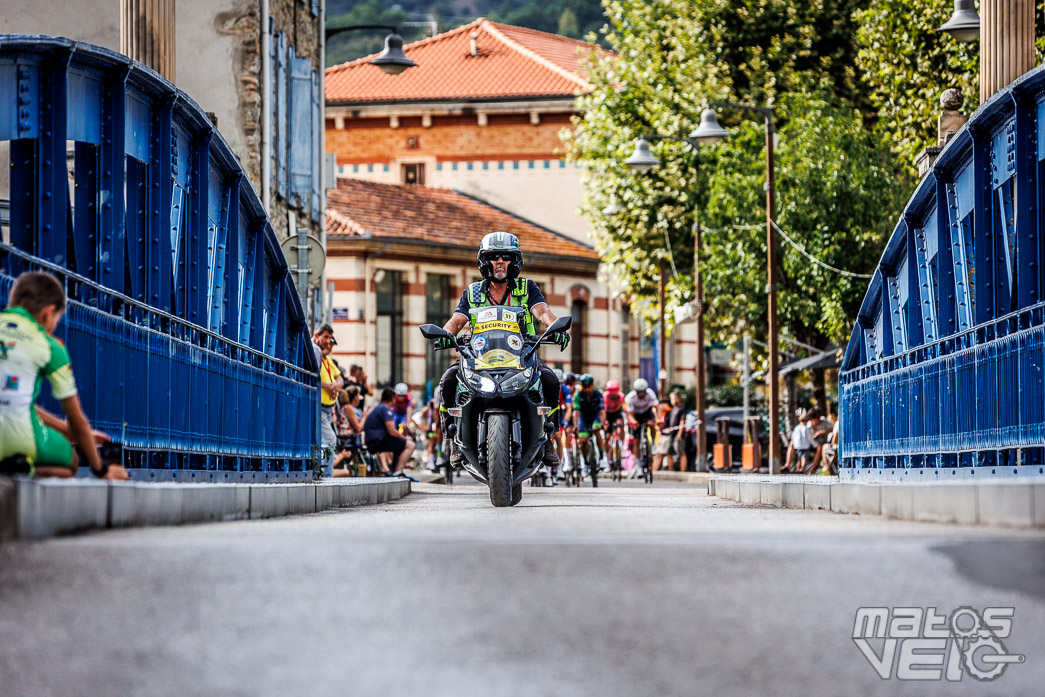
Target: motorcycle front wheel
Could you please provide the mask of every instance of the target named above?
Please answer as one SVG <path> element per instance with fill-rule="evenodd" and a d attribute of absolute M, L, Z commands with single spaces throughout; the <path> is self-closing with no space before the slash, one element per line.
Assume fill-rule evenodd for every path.
<path fill-rule="evenodd" d="M 508 507 L 518 502 L 513 495 L 513 479 L 511 461 L 510 418 L 507 413 L 495 413 L 487 416 L 486 440 L 487 470 L 491 502 L 496 507 Z M 521 499 L 521 486 L 519 486 L 519 498 Z"/>

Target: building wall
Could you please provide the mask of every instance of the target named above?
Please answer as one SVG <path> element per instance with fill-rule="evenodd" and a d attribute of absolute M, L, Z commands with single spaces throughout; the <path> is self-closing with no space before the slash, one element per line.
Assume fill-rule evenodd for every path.
<path fill-rule="evenodd" d="M 85 0 L 74 2 L 27 0 L 4 0 L 0 6 L 0 33 L 11 33 L 33 35 L 40 34 L 67 38 L 104 47 L 119 52 L 120 48 L 120 0 Z"/>
<path fill-rule="evenodd" d="M 346 109 L 330 106 L 326 123 L 327 149 L 338 156 L 338 175 L 387 183 L 404 183 L 403 165 L 419 163 L 425 165 L 424 185 L 455 190 L 481 199 L 518 216 L 588 244 L 589 223 L 577 212 L 583 193 L 581 181 L 583 170 L 562 160 L 561 130 L 569 126 L 570 113 L 561 112 L 546 114 L 524 111 L 517 113 L 487 115 L 482 122 L 478 115 L 397 115 L 354 119 L 343 116 L 329 117 Z"/>

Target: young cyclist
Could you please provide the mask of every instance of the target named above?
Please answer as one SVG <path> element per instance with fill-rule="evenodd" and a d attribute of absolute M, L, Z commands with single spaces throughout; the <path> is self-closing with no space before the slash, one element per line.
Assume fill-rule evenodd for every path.
<path fill-rule="evenodd" d="M 125 480 L 130 477 L 123 466 L 101 462 L 96 444 L 111 440 L 104 434 L 93 430 L 82 410 L 67 351 L 53 334 L 66 308 L 66 300 L 62 286 L 54 276 L 40 272 L 28 272 L 19 276 L 10 291 L 7 309 L 0 313 L 0 418 L 0 472 L 29 474 L 39 477 L 72 477 L 84 459 L 95 477 L 112 480 Z M 60 403 L 67 420 L 60 419 L 35 404 L 44 377 L 50 382 L 53 395 Z"/>
<path fill-rule="evenodd" d="M 588 440 L 590 434 L 595 433 L 600 450 L 605 450 L 601 429 L 604 418 L 604 405 L 602 393 L 594 387 L 594 378 L 589 374 L 584 374 L 580 380 L 581 389 L 575 393 L 573 400 L 573 423 L 577 431 L 579 445 L 582 453 L 587 454 Z"/>

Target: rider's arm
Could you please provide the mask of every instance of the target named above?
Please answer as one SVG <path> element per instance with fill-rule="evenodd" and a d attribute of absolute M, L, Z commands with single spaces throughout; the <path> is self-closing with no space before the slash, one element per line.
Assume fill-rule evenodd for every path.
<path fill-rule="evenodd" d="M 443 328 L 446 331 L 452 335 L 455 336 L 461 331 L 468 322 L 468 316 L 455 312 L 452 316 L 446 323 Z"/>
<path fill-rule="evenodd" d="M 547 328 L 549 326 L 554 323 L 557 318 L 544 301 L 531 306 L 531 314 Z"/>

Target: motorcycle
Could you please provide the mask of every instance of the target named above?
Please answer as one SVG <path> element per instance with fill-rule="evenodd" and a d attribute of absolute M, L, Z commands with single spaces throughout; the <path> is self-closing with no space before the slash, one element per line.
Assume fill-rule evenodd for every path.
<path fill-rule="evenodd" d="M 536 353 L 540 344 L 554 343 L 548 336 L 556 332 L 568 330 L 573 322 L 571 316 L 560 317 L 539 337 L 528 336 L 520 329 L 524 308 L 511 306 L 487 306 L 469 309 L 472 316 L 471 339 L 463 342 L 435 324 L 420 325 L 421 334 L 430 341 L 449 338 L 460 355 L 456 406 L 447 410 L 449 416 L 445 436 L 453 439 L 463 458 L 463 466 L 473 478 L 488 485 L 492 504 L 496 507 L 514 506 L 521 500 L 523 482 L 538 472 L 542 464 L 545 442 L 555 429 L 548 417 L 553 408 L 545 406 Z"/>

